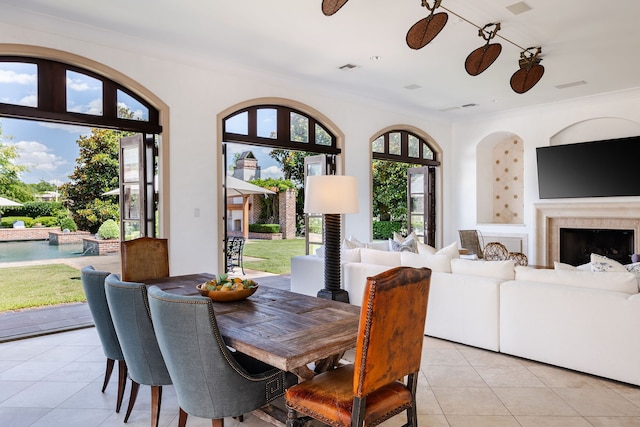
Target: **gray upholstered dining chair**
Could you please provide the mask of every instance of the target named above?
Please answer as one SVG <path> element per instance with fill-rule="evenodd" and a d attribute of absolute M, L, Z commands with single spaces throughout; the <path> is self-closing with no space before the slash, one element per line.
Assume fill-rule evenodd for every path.
<path fill-rule="evenodd" d="M 126 386 L 127 372 L 127 368 L 124 357 L 114 326 L 107 302 L 104 283 L 106 278 L 110 273 L 105 271 L 98 271 L 92 266 L 87 266 L 81 269 L 81 276 L 83 288 L 96 330 L 98 334 L 104 353 L 107 358 L 106 368 L 102 391 L 104 393 L 109 381 L 114 367 L 115 361 L 118 361 L 118 387 L 116 407 L 116 413 L 120 410 Z"/>
<path fill-rule="evenodd" d="M 239 417 L 258 408 L 283 395 L 285 388 L 298 382 L 296 377 L 236 351 L 231 351 L 226 345 L 218 328 L 211 299 L 206 297 L 169 294 L 152 285 L 148 293 L 150 307 L 159 345 L 174 383 L 180 409 L 178 427 L 185 427 L 188 414 L 199 417 L 212 419 L 213 427 L 223 427 L 225 417 Z"/>
<path fill-rule="evenodd" d="M 117 335 L 123 351 L 124 356 L 132 382 L 129 403 L 124 421 L 127 422 L 134 406 L 140 384 L 151 386 L 151 427 L 157 427 L 160 413 L 162 394 L 162 386 L 172 384 L 171 379 L 157 341 L 149 310 L 146 287 L 143 283 L 123 282 L 118 274 L 110 274 L 105 280 L 105 290 L 107 299 Z"/>

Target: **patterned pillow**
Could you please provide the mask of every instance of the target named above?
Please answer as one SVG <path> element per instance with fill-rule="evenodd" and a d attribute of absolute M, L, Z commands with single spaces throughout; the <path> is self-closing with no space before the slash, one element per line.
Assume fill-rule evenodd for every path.
<path fill-rule="evenodd" d="M 622 264 L 616 261 L 600 255 L 591 253 L 591 272 L 626 272 L 627 270 Z"/>
<path fill-rule="evenodd" d="M 389 251 L 401 252 L 406 251 L 414 253 L 418 253 L 418 241 L 417 237 L 414 232 L 408 235 L 406 238 L 394 231 L 394 238 L 389 240 Z"/>

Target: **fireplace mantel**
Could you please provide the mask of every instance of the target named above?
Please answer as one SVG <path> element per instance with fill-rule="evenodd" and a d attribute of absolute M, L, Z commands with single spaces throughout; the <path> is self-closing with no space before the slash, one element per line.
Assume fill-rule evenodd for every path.
<path fill-rule="evenodd" d="M 633 229 L 635 234 L 634 245 L 634 251 L 640 254 L 640 202 L 585 202 L 579 203 L 564 202 L 560 203 L 542 203 L 534 204 L 536 227 L 536 264 L 552 267 L 554 261 L 559 261 L 560 244 L 559 239 L 559 228 Z"/>

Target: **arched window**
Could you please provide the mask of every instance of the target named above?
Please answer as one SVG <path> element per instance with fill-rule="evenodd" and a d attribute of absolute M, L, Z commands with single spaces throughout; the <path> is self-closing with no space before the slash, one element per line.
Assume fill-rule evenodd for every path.
<path fill-rule="evenodd" d="M 79 67 L 47 59 L 18 56 L 0 56 L 0 70 L 8 83 L 4 83 L 0 97 L 0 116 L 60 123 L 91 126 L 150 134 L 159 134 L 162 130 L 159 121 L 159 111 L 149 103 L 133 92 L 106 77 Z"/>
<path fill-rule="evenodd" d="M 425 140 L 414 133 L 406 130 L 390 130 L 378 136 L 372 141 L 373 219 L 373 239 L 389 238 L 392 230 L 404 230 L 408 233 L 415 232 L 420 240 L 435 247 L 436 229 L 436 177 L 435 168 L 441 164 L 437 158 L 437 152 Z M 390 192 L 389 187 L 393 188 Z"/>
<path fill-rule="evenodd" d="M 336 137 L 322 124 L 312 117 L 298 110 L 288 107 L 276 105 L 255 105 L 235 112 L 223 119 L 223 141 L 228 142 L 236 142 L 323 154 L 339 154 L 341 150 L 337 146 Z"/>

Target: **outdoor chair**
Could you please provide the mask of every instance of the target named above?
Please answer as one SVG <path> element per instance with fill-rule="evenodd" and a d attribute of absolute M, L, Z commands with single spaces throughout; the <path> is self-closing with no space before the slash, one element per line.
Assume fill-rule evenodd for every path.
<path fill-rule="evenodd" d="M 96 330 L 98 334 L 104 353 L 107 358 L 104 380 L 101 391 L 104 393 L 109 381 L 114 367 L 115 361 L 118 361 L 118 386 L 116 406 L 116 414 L 120 411 L 126 386 L 127 372 L 127 368 L 122 350 L 117 336 L 109 309 L 105 292 L 105 279 L 110 273 L 108 272 L 95 270 L 93 266 L 87 266 L 81 269 L 81 276 L 83 288 Z"/>
<path fill-rule="evenodd" d="M 199 417 L 212 419 L 213 427 L 223 427 L 224 417 L 239 417 L 260 407 L 283 395 L 285 388 L 297 383 L 297 378 L 292 374 L 282 371 L 227 347 L 218 328 L 211 299 L 199 296 L 184 296 L 165 292 L 152 285 L 149 290 L 149 303 L 159 345 L 174 383 L 180 409 L 178 427 L 185 427 L 188 414 Z"/>
<path fill-rule="evenodd" d="M 227 272 L 234 272 L 236 267 L 240 267 L 244 276 L 245 274 L 243 263 L 243 250 L 245 241 L 244 237 L 239 237 L 235 236 L 231 237 L 227 240 L 226 256 L 227 262 Z"/>
<path fill-rule="evenodd" d="M 121 242 L 122 281 L 136 282 L 169 276 L 168 240 L 158 238 L 142 237 L 137 239 Z"/>
<path fill-rule="evenodd" d="M 499 242 L 490 242 L 485 245 L 483 252 L 484 259 L 488 261 L 503 261 L 509 259 L 509 254 L 508 250 L 505 245 Z"/>
<path fill-rule="evenodd" d="M 430 284 L 431 270 L 426 268 L 397 267 L 367 279 L 360 317 L 354 364 L 346 365 L 320 374 L 286 390 L 285 398 L 288 411 L 287 427 L 293 427 L 297 421 L 298 414 L 311 417 L 325 424 L 335 427 L 348 427 L 374 426 L 406 410 L 407 422 L 405 426 L 417 426 L 416 393 L 422 350 Z"/>
<path fill-rule="evenodd" d="M 136 400 L 140 384 L 151 386 L 151 427 L 157 427 L 161 408 L 162 386 L 172 384 L 171 378 L 168 372 L 157 342 L 148 306 L 146 285 L 140 283 L 122 282 L 118 274 L 110 274 L 105 280 L 105 288 L 107 299 L 117 335 L 121 345 L 132 383 L 129 402 L 124 422 L 128 421 Z"/>
<path fill-rule="evenodd" d="M 482 236 L 478 230 L 459 230 L 459 234 L 461 246 L 460 247 L 468 250 L 468 254 L 471 255 L 475 254 L 479 260 L 483 258 L 483 252 L 481 244 L 481 240 Z"/>

